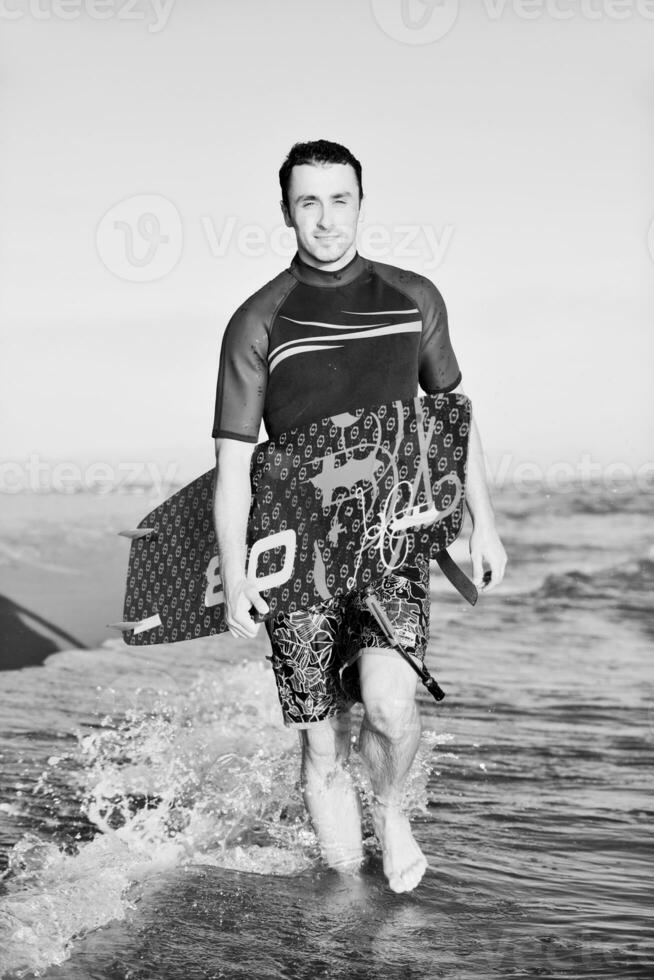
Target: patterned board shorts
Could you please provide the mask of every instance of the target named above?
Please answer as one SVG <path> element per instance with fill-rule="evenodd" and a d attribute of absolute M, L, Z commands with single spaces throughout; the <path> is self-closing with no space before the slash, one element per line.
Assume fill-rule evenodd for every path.
<path fill-rule="evenodd" d="M 275 676 L 284 721 L 287 726 L 303 728 L 327 718 L 361 700 L 358 671 L 355 663 L 363 649 L 389 650 L 389 644 L 379 626 L 365 604 L 363 590 L 356 590 L 307 610 L 278 614 L 265 623 L 272 647 L 271 661 Z M 374 593 L 393 625 L 403 648 L 424 663 L 429 624 L 429 563 L 418 559 L 414 568 L 402 570 L 402 576 L 390 573 L 376 586 Z"/>

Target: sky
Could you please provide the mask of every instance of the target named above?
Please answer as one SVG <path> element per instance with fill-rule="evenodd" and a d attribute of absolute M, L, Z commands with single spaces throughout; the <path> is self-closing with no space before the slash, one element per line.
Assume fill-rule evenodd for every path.
<path fill-rule="evenodd" d="M 467 4 L 446 0 L 101 0 L 1 0 L 0 5 L 0 274 L 1 278 L 0 461 L 20 467 L 31 458 L 79 465 L 148 462 L 189 479 L 213 465 L 212 416 L 221 335 L 230 316 L 243 300 L 287 265 L 295 249 L 279 213 L 278 168 L 294 141 L 325 138 L 346 144 L 363 164 L 365 203 L 360 253 L 429 275 L 446 299 L 453 343 L 492 469 L 579 467 L 585 458 L 605 468 L 623 463 L 634 469 L 653 462 L 652 315 L 654 308 L 654 143 L 652 132 L 654 93 L 654 4 L 646 0 L 490 0 Z"/>

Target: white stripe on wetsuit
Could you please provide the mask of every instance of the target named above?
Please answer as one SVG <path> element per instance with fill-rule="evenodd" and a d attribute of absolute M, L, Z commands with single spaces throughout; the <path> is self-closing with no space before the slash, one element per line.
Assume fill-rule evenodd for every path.
<path fill-rule="evenodd" d="M 395 324 L 374 328 L 357 329 L 352 333 L 343 334 L 324 337 L 316 336 L 288 342 L 277 347 L 269 356 L 269 371 L 271 372 L 280 362 L 288 357 L 311 350 L 334 349 L 333 340 L 356 340 L 394 334 L 421 332 L 422 328 L 422 320 L 399 324 Z M 316 341 L 326 341 L 325 345 L 321 344 L 316 345 Z M 340 344 L 336 347 L 344 346 Z"/>

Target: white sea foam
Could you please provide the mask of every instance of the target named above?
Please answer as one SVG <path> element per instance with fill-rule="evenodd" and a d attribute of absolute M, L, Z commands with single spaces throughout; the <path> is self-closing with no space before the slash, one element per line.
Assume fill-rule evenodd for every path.
<path fill-rule="evenodd" d="M 308 824 L 298 785 L 296 735 L 281 725 L 271 671 L 259 662 L 249 661 L 237 666 L 222 665 L 219 673 L 202 673 L 182 691 L 180 682 L 120 717 L 105 716 L 100 727 L 81 735 L 75 758 L 84 787 L 84 813 L 100 833 L 70 854 L 33 834 L 25 835 L 11 851 L 8 893 L 2 901 L 0 927 L 7 951 L 2 970 L 38 971 L 69 956 L 73 937 L 128 914 L 141 881 L 155 874 L 183 864 L 204 864 L 261 874 L 288 875 L 319 864 L 316 840 Z M 426 733 L 420 758 L 407 789 L 407 802 L 414 812 L 426 811 L 426 784 L 433 761 L 431 750 L 440 739 Z M 44 781 L 71 762 L 71 756 L 52 756 Z M 368 792 L 363 771 L 355 759 L 352 769 L 365 797 Z"/>

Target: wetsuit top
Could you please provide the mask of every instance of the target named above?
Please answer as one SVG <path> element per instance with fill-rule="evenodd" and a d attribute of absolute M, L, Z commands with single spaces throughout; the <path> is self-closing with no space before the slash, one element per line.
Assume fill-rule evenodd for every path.
<path fill-rule="evenodd" d="M 428 393 L 448 392 L 458 385 L 461 375 L 449 338 L 447 315 L 443 298 L 431 281 L 417 274 L 355 255 L 348 265 L 335 272 L 321 271 L 301 261 L 297 253 L 290 266 L 249 298 L 231 318 L 223 338 L 217 388 L 213 436 L 257 443 L 262 417 L 269 437 L 328 416 L 417 395 L 419 385 Z"/>

